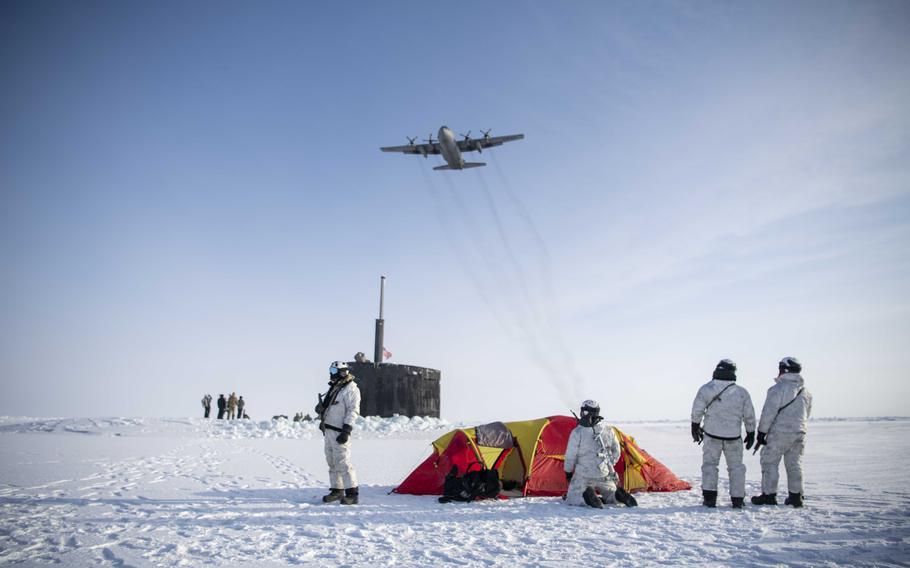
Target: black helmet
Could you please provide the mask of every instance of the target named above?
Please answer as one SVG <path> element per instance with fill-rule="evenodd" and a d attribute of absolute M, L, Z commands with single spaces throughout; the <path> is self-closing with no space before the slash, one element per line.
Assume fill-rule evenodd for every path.
<path fill-rule="evenodd" d="M 719 380 L 732 381 L 736 381 L 736 365 L 731 359 L 722 359 L 717 365 L 713 373 L 713 379 Z"/>
<path fill-rule="evenodd" d="M 580 424 L 584 426 L 593 426 L 603 418 L 599 415 L 600 407 L 596 401 L 589 399 L 582 403 L 580 415 Z"/>
<path fill-rule="evenodd" d="M 779 363 L 779 371 L 789 373 L 800 373 L 802 368 L 800 362 L 794 357 L 788 357 L 783 358 Z"/>

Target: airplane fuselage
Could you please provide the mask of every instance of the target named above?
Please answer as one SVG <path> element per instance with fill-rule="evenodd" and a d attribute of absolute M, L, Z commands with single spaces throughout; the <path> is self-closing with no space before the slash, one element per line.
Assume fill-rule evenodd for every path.
<path fill-rule="evenodd" d="M 479 155 L 484 149 L 499 146 L 506 142 L 523 139 L 523 134 L 490 137 L 489 130 L 482 132 L 484 137 L 475 139 L 470 138 L 470 131 L 464 135 L 464 140 L 456 140 L 456 133 L 443 124 L 438 131 L 438 140 L 434 140 L 432 134 L 421 144 L 415 144 L 416 138 L 407 137 L 409 144 L 405 146 L 397 146 L 379 147 L 382 152 L 399 152 L 404 154 L 419 155 L 427 158 L 431 155 L 444 157 L 445 165 L 434 166 L 432 170 L 461 170 L 486 166 L 486 162 L 467 162 L 464 158 L 464 153 L 477 151 Z"/>
<path fill-rule="evenodd" d="M 446 126 L 441 126 L 438 132 L 438 140 L 443 158 L 452 169 L 463 169 L 465 163 L 455 138 L 455 133 Z"/>

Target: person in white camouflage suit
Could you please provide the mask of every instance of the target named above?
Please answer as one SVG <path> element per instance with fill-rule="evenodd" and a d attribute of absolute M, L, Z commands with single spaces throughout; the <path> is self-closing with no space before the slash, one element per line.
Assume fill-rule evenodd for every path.
<path fill-rule="evenodd" d="M 324 435 L 324 447 L 327 463 L 329 467 L 330 492 L 321 499 L 326 503 L 338 501 L 346 505 L 359 504 L 359 492 L 356 473 L 351 460 L 351 451 L 350 436 L 352 432 L 354 420 L 359 416 L 361 395 L 347 364 L 341 361 L 335 361 L 330 367 L 329 391 L 324 395 L 320 395 L 316 410 L 320 420 L 320 428 Z"/>
<path fill-rule="evenodd" d="M 703 503 L 706 507 L 716 508 L 720 457 L 724 455 L 729 477 L 732 508 L 742 509 L 744 505 L 746 468 L 743 462 L 743 443 L 746 449 L 751 449 L 755 439 L 755 413 L 750 395 L 744 388 L 736 384 L 736 364 L 729 359 L 723 359 L 716 366 L 711 381 L 700 387 L 693 403 L 691 414 L 691 426 L 693 441 L 703 444 L 702 483 Z M 741 436 L 744 424 L 746 432 L 745 441 Z"/>
<path fill-rule="evenodd" d="M 752 503 L 758 505 L 775 505 L 779 480 L 779 467 L 782 457 L 787 472 L 788 496 L 784 503 L 799 508 L 803 506 L 802 456 L 804 452 L 807 423 L 811 413 L 812 396 L 804 386 L 804 380 L 801 375 L 802 365 L 795 357 L 784 357 L 779 363 L 779 375 L 774 379 L 776 384 L 769 388 L 758 426 L 757 448 L 762 447 L 760 458 L 762 470 L 762 494 L 751 498 Z"/>
<path fill-rule="evenodd" d="M 570 434 L 567 445 L 564 466 L 568 487 L 566 503 L 570 505 L 586 505 L 602 509 L 604 504 L 620 502 L 629 507 L 637 506 L 636 500 L 617 483 L 617 476 L 613 467 L 620 457 L 620 447 L 612 428 L 603 422 L 603 418 L 599 415 L 600 407 L 596 401 L 586 399 L 581 408 L 581 415 L 578 425 Z"/>

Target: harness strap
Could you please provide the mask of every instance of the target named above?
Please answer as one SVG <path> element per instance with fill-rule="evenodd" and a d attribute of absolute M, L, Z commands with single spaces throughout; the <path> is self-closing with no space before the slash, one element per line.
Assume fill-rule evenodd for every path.
<path fill-rule="evenodd" d="M 802 386 L 797 392 L 794 398 L 789 402 L 783 406 L 778 410 L 778 414 L 783 410 L 795 402 L 803 391 L 804 386 L 803 388 Z"/>
<path fill-rule="evenodd" d="M 803 391 L 804 387 L 798 389 L 796 394 L 792 400 L 778 409 L 778 410 L 768 427 L 769 432 L 774 423 L 781 412 L 783 410 L 795 402 Z"/>
<path fill-rule="evenodd" d="M 714 396 L 705 407 L 704 413 L 706 413 L 708 409 L 715 401 L 720 400 L 720 396 L 728 389 L 732 387 L 736 383 L 732 383 L 728 385 Z"/>
<path fill-rule="evenodd" d="M 320 427 L 335 430 L 340 432 L 341 430 L 331 426 L 325 423 L 325 416 L 329 408 L 334 405 L 338 396 L 343 389 L 349 382 L 353 381 L 353 377 L 350 377 L 345 380 L 332 385 L 327 393 L 323 403 L 322 411 L 319 416 L 320 420 Z"/>

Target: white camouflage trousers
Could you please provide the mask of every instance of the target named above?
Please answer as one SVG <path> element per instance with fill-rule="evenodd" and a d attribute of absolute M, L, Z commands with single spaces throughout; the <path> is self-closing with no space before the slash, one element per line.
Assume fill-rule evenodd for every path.
<path fill-rule="evenodd" d="M 720 440 L 705 436 L 703 442 L 702 490 L 717 491 L 718 486 L 719 466 L 721 456 L 723 453 L 727 467 L 730 485 L 730 497 L 745 498 L 745 480 L 746 468 L 743 462 L 743 444 L 741 439 L 729 440 Z"/>
<path fill-rule="evenodd" d="M 339 433 L 332 430 L 327 429 L 324 436 L 324 448 L 327 463 L 329 467 L 329 476 L 330 488 L 339 489 L 345 489 L 357 487 L 357 477 L 351 459 L 351 440 L 344 444 L 339 444 L 336 439 Z"/>
<path fill-rule="evenodd" d="M 802 460 L 805 444 L 805 433 L 775 433 L 768 436 L 766 445 L 761 449 L 760 460 L 762 471 L 762 494 L 776 494 L 779 482 L 779 465 L 782 457 L 786 468 L 788 491 L 792 493 L 803 493 L 802 466 Z"/>
<path fill-rule="evenodd" d="M 594 487 L 605 499 L 607 503 L 615 503 L 615 497 L 616 485 L 615 480 L 611 477 L 607 477 L 585 478 L 575 475 L 570 482 L 566 498 L 566 505 L 587 506 L 583 498 L 583 493 L 587 487 Z"/>

